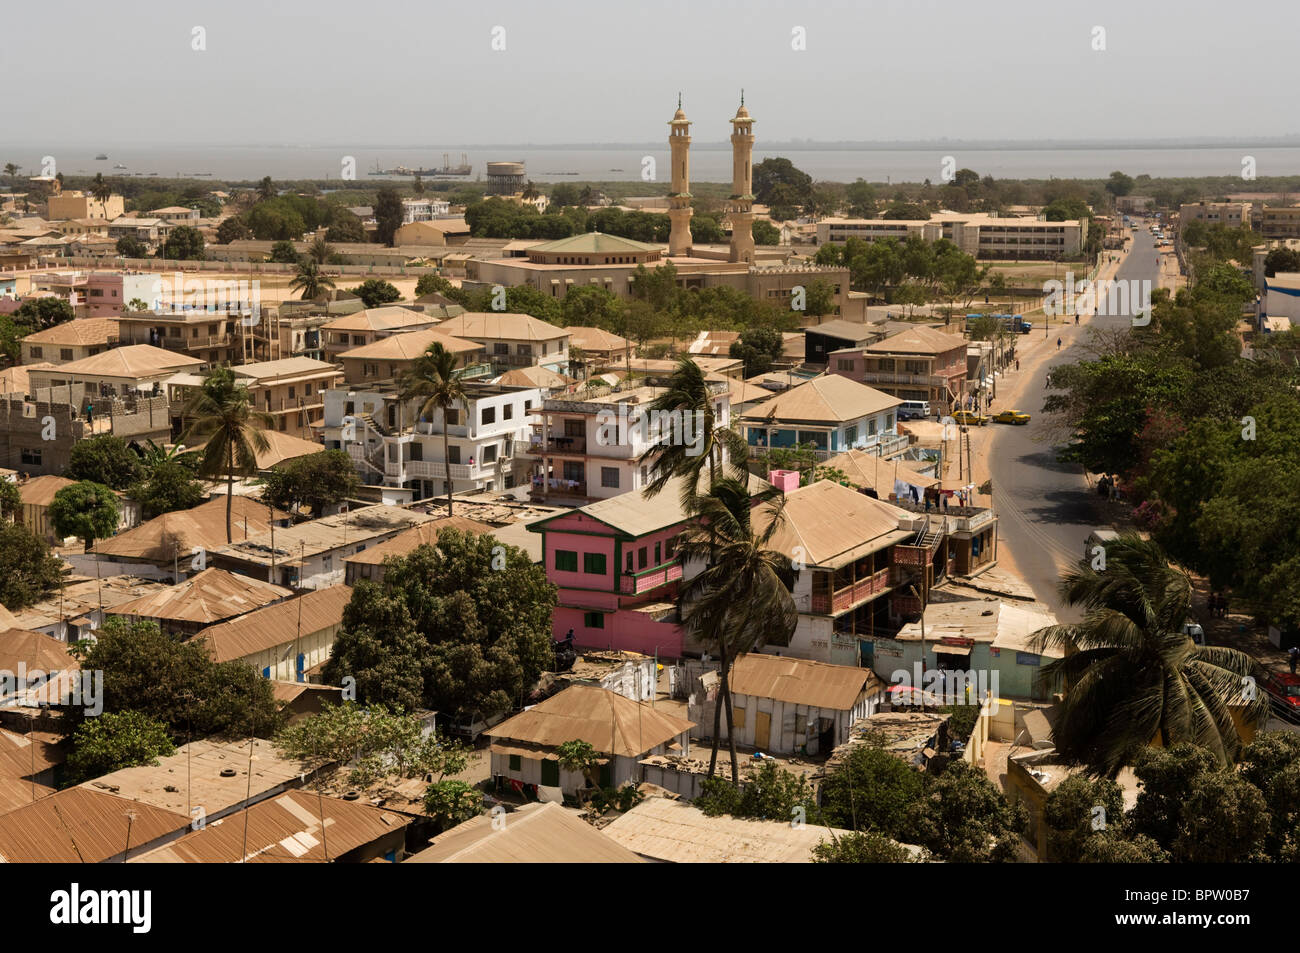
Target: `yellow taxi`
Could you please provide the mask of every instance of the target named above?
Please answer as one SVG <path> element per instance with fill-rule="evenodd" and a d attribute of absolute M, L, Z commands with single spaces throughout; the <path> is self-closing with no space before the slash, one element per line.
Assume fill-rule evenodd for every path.
<path fill-rule="evenodd" d="M 1003 410 L 997 414 L 992 418 L 995 423 L 1022 425 L 1026 424 L 1031 420 L 1031 415 L 1017 410 Z"/>
<path fill-rule="evenodd" d="M 988 418 L 972 411 L 962 410 L 957 410 L 952 415 L 953 419 L 957 424 L 982 426 L 986 423 Z"/>

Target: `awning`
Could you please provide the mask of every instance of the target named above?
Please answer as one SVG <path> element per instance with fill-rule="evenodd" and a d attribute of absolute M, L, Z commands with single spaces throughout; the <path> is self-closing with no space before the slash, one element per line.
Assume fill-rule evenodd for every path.
<path fill-rule="evenodd" d="M 968 656 L 971 652 L 971 647 L 967 646 L 959 646 L 940 643 L 935 646 L 934 650 L 936 654 L 942 654 L 962 656 Z"/>
<path fill-rule="evenodd" d="M 539 748 L 516 745 L 502 742 L 503 743 L 492 743 L 489 747 L 490 753 L 512 756 L 518 756 L 536 760 L 559 760 L 553 752 L 548 752 Z"/>

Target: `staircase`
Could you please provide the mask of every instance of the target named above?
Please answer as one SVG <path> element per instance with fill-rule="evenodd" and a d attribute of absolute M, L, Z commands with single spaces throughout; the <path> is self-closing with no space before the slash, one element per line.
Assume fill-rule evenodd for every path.
<path fill-rule="evenodd" d="M 357 415 L 368 427 L 382 436 L 391 436 L 390 430 L 377 422 L 370 413 L 364 412 Z"/>
<path fill-rule="evenodd" d="M 942 519 L 936 528 L 932 523 L 928 515 L 925 524 L 918 534 L 912 545 L 929 549 L 934 549 L 942 538 L 944 525 Z"/>

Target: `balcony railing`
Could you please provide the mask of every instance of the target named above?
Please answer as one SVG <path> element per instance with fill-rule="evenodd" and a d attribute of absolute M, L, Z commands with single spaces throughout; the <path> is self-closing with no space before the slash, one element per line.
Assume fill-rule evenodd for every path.
<path fill-rule="evenodd" d="M 886 567 L 868 577 L 848 586 L 843 587 L 832 594 L 813 592 L 811 599 L 811 612 L 819 614 L 833 614 L 845 611 L 857 604 L 890 588 L 890 567 Z"/>
<path fill-rule="evenodd" d="M 282 398 L 255 402 L 254 409 L 264 412 L 307 411 L 323 408 L 323 394 L 316 394 L 308 397 L 298 398 Z"/>
<path fill-rule="evenodd" d="M 182 351 L 231 346 L 235 341 L 235 336 L 229 333 L 225 334 L 181 337 L 163 336 L 156 338 L 143 337 L 126 343 L 150 344 L 169 350 Z"/>
<path fill-rule="evenodd" d="M 483 473 L 482 467 L 477 463 L 472 467 L 467 464 L 447 464 L 441 461 L 422 461 L 410 460 L 405 462 L 405 479 L 422 479 L 443 480 L 447 479 L 449 468 L 451 480 L 467 480 L 478 479 Z M 400 469 L 402 465 L 389 463 L 387 467 L 397 469 L 397 472 L 389 472 L 394 476 L 402 476 Z M 491 469 L 492 464 L 486 466 Z"/>
<path fill-rule="evenodd" d="M 545 492 L 548 497 L 587 497 L 587 485 L 585 480 L 580 481 L 551 478 L 545 488 Z M 532 486 L 534 494 L 541 494 L 543 490 L 542 479 L 540 477 L 534 478 Z"/>
<path fill-rule="evenodd" d="M 544 453 L 569 454 L 586 454 L 586 436 L 555 436 L 544 442 L 538 434 L 530 440 L 525 452 L 532 455 L 540 455 Z"/>
<path fill-rule="evenodd" d="M 620 577 L 620 592 L 624 594 L 641 594 L 655 589 L 682 578 L 682 568 L 680 563 L 674 563 L 640 575 L 624 575 Z"/>

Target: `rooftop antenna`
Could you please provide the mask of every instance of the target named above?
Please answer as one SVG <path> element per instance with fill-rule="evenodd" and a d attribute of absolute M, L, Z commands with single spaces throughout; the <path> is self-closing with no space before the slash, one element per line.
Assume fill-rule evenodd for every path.
<path fill-rule="evenodd" d="M 680 110 L 682 107 L 682 95 L 679 90 L 678 97 L 678 109 Z"/>

